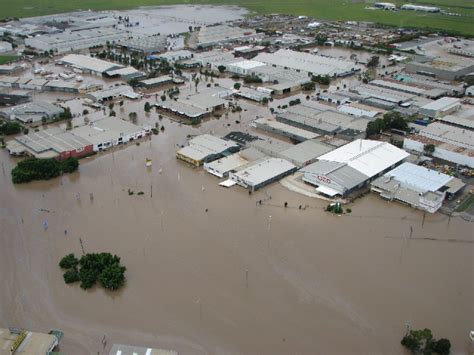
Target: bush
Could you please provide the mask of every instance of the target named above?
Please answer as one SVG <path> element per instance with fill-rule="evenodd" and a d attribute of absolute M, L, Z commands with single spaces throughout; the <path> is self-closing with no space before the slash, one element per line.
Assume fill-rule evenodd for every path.
<path fill-rule="evenodd" d="M 240 90 L 241 86 L 241 84 L 239 83 L 235 83 L 234 86 L 235 91 L 236 90 Z"/>
<path fill-rule="evenodd" d="M 252 75 L 248 75 L 244 77 L 244 83 L 262 83 L 262 79 L 260 77 Z"/>
<path fill-rule="evenodd" d="M 316 82 L 322 85 L 329 85 L 331 81 L 330 77 L 328 75 L 322 76 L 323 75 L 318 75 L 316 76 L 312 76 L 312 79 L 310 79 L 314 82 Z"/>
<path fill-rule="evenodd" d="M 116 290 L 120 288 L 123 284 L 125 280 L 124 274 L 126 270 L 125 266 L 121 266 L 117 263 L 115 264 L 109 265 L 105 267 L 99 277 L 99 281 L 104 288 L 112 290 Z"/>
<path fill-rule="evenodd" d="M 76 268 L 73 268 L 66 271 L 63 276 L 65 283 L 68 284 L 80 281 L 80 277 L 78 272 Z"/>
<path fill-rule="evenodd" d="M 60 260 L 59 265 L 61 268 L 65 269 L 69 269 L 74 268 L 78 265 L 79 261 L 75 256 L 73 253 L 72 253 L 65 256 Z"/>
<path fill-rule="evenodd" d="M 59 176 L 63 173 L 72 173 L 78 169 L 79 163 L 77 158 L 72 157 L 61 161 L 54 159 L 43 159 L 29 158 L 19 162 L 15 168 L 11 170 L 13 184 L 24 183 L 36 180 L 47 180 Z"/>

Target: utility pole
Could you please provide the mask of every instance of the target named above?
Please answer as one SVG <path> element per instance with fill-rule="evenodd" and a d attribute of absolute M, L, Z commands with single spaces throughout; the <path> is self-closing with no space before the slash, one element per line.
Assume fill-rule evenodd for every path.
<path fill-rule="evenodd" d="M 83 255 L 85 255 L 85 251 L 82 238 L 79 237 L 79 241 L 82 251 Z"/>

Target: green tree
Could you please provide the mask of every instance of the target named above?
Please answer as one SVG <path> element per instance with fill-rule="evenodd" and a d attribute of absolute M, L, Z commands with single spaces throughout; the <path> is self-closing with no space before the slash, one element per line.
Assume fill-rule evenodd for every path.
<path fill-rule="evenodd" d="M 372 56 L 368 62 L 367 65 L 367 67 L 372 68 L 374 68 L 378 66 L 380 60 L 379 56 Z"/>
<path fill-rule="evenodd" d="M 74 268 L 78 265 L 79 261 L 72 252 L 62 258 L 59 263 L 59 266 L 64 269 L 69 269 Z"/>
<path fill-rule="evenodd" d="M 240 90 L 241 86 L 241 84 L 239 83 L 235 83 L 234 86 L 235 91 L 236 90 Z"/>
<path fill-rule="evenodd" d="M 219 72 L 222 73 L 226 70 L 226 67 L 223 65 L 219 65 L 218 68 Z"/>
<path fill-rule="evenodd" d="M 107 289 L 114 290 L 119 289 L 123 284 L 125 280 L 124 274 L 127 268 L 118 264 L 120 263 L 114 263 L 105 267 L 102 271 L 99 277 L 99 281 L 103 287 Z"/>
<path fill-rule="evenodd" d="M 146 112 L 150 112 L 151 108 L 151 106 L 149 102 L 146 102 L 144 106 L 145 113 Z"/>
<path fill-rule="evenodd" d="M 435 145 L 433 144 L 428 144 L 424 145 L 424 152 L 430 155 L 432 155 L 435 151 Z"/>
<path fill-rule="evenodd" d="M 16 122 L 2 122 L 4 123 L 0 123 L 0 134 L 5 135 L 11 135 L 20 133 L 22 131 L 23 127 L 22 125 Z"/>
<path fill-rule="evenodd" d="M 66 271 L 63 276 L 65 283 L 68 284 L 80 281 L 80 278 L 79 273 L 76 268 L 73 268 Z"/>

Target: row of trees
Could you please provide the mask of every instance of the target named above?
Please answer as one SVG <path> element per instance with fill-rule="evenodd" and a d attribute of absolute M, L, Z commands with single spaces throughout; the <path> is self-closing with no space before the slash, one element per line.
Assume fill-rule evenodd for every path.
<path fill-rule="evenodd" d="M 67 284 L 80 282 L 80 287 L 84 289 L 88 289 L 94 286 L 97 281 L 105 288 L 111 290 L 117 290 L 124 284 L 126 267 L 120 264 L 120 257 L 107 253 L 90 253 L 83 255 L 79 260 L 73 253 L 67 255 L 60 260 L 59 265 L 62 269 L 66 270 L 63 276 L 64 280 Z"/>
<path fill-rule="evenodd" d="M 61 161 L 54 159 L 45 159 L 29 158 L 19 162 L 15 168 L 13 168 L 11 172 L 12 176 L 12 181 L 16 184 L 29 182 L 35 180 L 48 180 L 66 173 L 71 173 L 77 170 L 79 165 L 78 159 L 74 157 L 71 157 Z"/>

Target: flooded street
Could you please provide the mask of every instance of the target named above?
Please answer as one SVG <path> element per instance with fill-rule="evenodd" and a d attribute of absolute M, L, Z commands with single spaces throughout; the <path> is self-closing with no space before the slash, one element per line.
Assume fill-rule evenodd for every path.
<path fill-rule="evenodd" d="M 451 339 L 455 353 L 468 353 L 468 333 L 473 324 L 473 246 L 472 224 L 439 214 L 423 216 L 422 212 L 369 195 L 351 204 L 352 214 L 340 217 L 324 213 L 325 202 L 292 193 L 276 183 L 252 195 L 242 188 L 225 189 L 217 185 L 218 180 L 200 169 L 191 168 L 175 158 L 176 145 L 186 143 L 186 135 L 207 132 L 222 134 L 237 128 L 247 130 L 246 124 L 236 124 L 237 114 L 230 114 L 228 119 L 212 120 L 197 128 L 182 126 L 165 118 L 159 122 L 167 129 L 150 140 L 83 160 L 78 173 L 49 181 L 13 186 L 9 175 L 14 162 L 5 151 L 1 151 L 0 192 L 0 318 L 2 325 L 45 331 L 60 329 L 66 333 L 60 349 L 65 354 L 106 354 L 114 342 L 177 350 L 180 354 L 402 354 L 400 343 L 408 322 L 415 328 L 431 328 L 435 336 Z M 65 284 L 58 263 L 61 257 L 71 252 L 81 254 L 80 238 L 86 252 L 106 251 L 118 254 L 127 268 L 125 287 L 117 293 L 109 293 L 98 287 L 87 291 Z M 152 170 L 145 170 L 146 157 L 154 159 Z M 139 117 L 147 122 L 157 120 L 158 114 L 152 112 L 150 117 Z M 138 103 L 126 107 L 139 113 Z M 105 334 L 108 342 L 104 349 L 101 341 Z M 255 204 L 260 198 L 266 201 L 261 207 Z M 43 230 L 43 221 L 48 220 L 49 229 Z M 129 197 L 128 189 L 136 194 Z"/>

